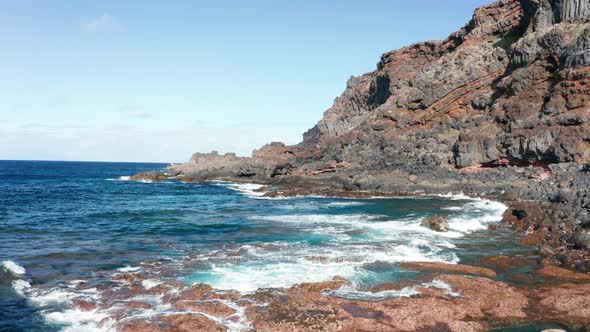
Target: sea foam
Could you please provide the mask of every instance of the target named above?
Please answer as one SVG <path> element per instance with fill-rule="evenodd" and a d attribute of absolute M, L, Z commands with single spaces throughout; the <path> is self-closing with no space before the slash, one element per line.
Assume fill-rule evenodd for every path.
<path fill-rule="evenodd" d="M 17 276 L 23 275 L 26 273 L 26 269 L 23 267 L 14 262 L 9 260 L 2 261 L 2 265 L 1 263 L 2 268 L 14 275 Z"/>
<path fill-rule="evenodd" d="M 256 198 L 261 198 L 265 193 L 258 190 L 265 186 L 259 184 L 247 183 L 240 183 L 221 181 L 210 181 L 210 182 L 227 188 L 236 191 L 249 197 Z"/>

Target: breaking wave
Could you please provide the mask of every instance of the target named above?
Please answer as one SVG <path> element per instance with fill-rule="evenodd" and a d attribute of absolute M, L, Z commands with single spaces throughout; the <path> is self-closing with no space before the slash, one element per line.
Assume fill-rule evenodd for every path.
<path fill-rule="evenodd" d="M 4 271 L 10 273 L 15 276 L 20 276 L 25 274 L 27 270 L 23 267 L 12 261 L 8 260 L 4 261 L 3 260 L 1 265 L 0 265 Z"/>

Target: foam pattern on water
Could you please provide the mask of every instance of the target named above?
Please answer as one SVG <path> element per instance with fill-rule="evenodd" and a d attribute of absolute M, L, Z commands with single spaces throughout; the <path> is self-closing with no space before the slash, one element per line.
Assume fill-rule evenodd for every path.
<path fill-rule="evenodd" d="M 175 285 L 170 292 L 181 291 L 195 283 L 208 283 L 222 292 L 238 291 L 245 294 L 260 288 L 286 288 L 298 283 L 327 281 L 341 275 L 352 284 L 330 295 L 359 299 L 376 300 L 401 296 L 415 296 L 417 289 L 412 287 L 380 292 L 368 292 L 372 285 L 397 281 L 406 272 L 396 263 L 410 261 L 459 262 L 458 251 L 470 234 L 484 230 L 492 223 L 499 221 L 506 207 L 500 203 L 454 195 L 434 197 L 350 199 L 303 197 L 274 199 L 264 197 L 261 185 L 253 184 L 219 182 L 199 184 L 175 182 L 143 184 L 120 174 L 134 174 L 145 169 L 124 169 L 120 171 L 98 172 L 91 181 L 84 172 L 72 175 L 71 170 L 55 181 L 32 179 L 25 189 L 21 188 L 19 180 L 13 180 L 15 189 L 2 191 L 8 193 L 21 190 L 29 196 L 5 196 L 4 201 L 13 204 L 8 223 L 1 225 L 22 242 L 32 238 L 29 242 L 0 243 L 6 258 L 0 266 L 5 283 L 13 295 L 28 306 L 37 308 L 36 313 L 50 326 L 68 331 L 107 331 L 116 327 L 115 317 L 134 319 L 191 311 L 173 309 L 157 291 L 163 285 Z M 246 329 L 250 326 L 240 303 L 227 300 L 226 305 L 237 311 L 232 317 L 215 317 L 199 313 L 235 331 Z M 422 227 L 421 220 L 431 214 L 441 214 L 448 219 L 451 230 L 442 234 Z M 132 285 L 119 277 L 141 274 L 143 279 L 132 286 L 141 288 L 141 292 L 124 297 Z M 75 302 L 80 299 L 100 304 L 95 310 L 76 310 Z M 139 301 L 151 305 L 150 309 L 126 308 L 125 303 Z M 428 287 L 446 287 L 434 279 Z M 12 181 L 13 174 L 1 186 Z"/>

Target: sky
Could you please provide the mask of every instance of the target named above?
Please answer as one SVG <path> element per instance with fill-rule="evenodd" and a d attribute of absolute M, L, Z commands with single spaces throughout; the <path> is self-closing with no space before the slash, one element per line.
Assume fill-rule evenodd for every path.
<path fill-rule="evenodd" d="M 0 159 L 166 162 L 185 162 L 193 152 L 234 152 L 245 156 L 271 140 L 294 144 L 301 141 L 303 132 L 312 127 L 343 91 L 349 78 L 374 70 L 382 53 L 421 41 L 445 38 L 468 22 L 475 8 L 489 2 L 482 0 L 224 0 L 156 1 L 0 0 L 3 9 L 0 16 Z"/>

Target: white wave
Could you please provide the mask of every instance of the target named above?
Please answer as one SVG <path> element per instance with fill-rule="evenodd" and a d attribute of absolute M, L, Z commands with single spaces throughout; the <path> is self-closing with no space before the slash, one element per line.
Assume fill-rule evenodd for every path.
<path fill-rule="evenodd" d="M 117 269 L 117 271 L 122 272 L 135 272 L 140 270 L 142 268 L 140 267 L 132 267 L 128 265 L 127 266 Z"/>
<path fill-rule="evenodd" d="M 240 183 L 221 181 L 209 181 L 213 183 L 227 188 L 238 192 L 250 197 L 255 198 L 261 198 L 265 193 L 258 190 L 265 186 L 263 185 L 251 183 Z"/>
<path fill-rule="evenodd" d="M 367 243 L 365 244 L 354 244 L 346 246 L 339 244 L 320 248 L 303 244 L 285 246 L 284 248 L 266 251 L 262 248 L 249 248 L 249 254 L 255 254 L 248 263 L 233 263 L 226 261 L 213 265 L 206 273 L 206 279 L 199 278 L 199 282 L 204 282 L 210 284 L 215 288 L 224 290 L 235 289 L 241 292 L 250 292 L 260 288 L 286 288 L 302 282 L 321 282 L 330 280 L 336 276 L 341 276 L 348 279 L 358 278 L 370 272 L 365 269 L 364 265 L 379 262 L 393 263 L 408 261 L 434 261 L 452 263 L 460 261 L 454 252 L 420 242 L 418 246 L 392 243 L 375 244 Z"/>
<path fill-rule="evenodd" d="M 439 194 L 434 196 L 445 198 L 452 200 L 472 200 L 473 198 L 468 196 L 463 193 L 454 193 L 450 192 L 446 194 Z"/>
<path fill-rule="evenodd" d="M 110 181 L 130 181 L 131 176 L 121 176 L 117 178 L 108 178 L 105 180 Z"/>
<path fill-rule="evenodd" d="M 325 206 L 332 207 L 346 207 L 357 206 L 361 206 L 369 204 L 369 203 L 364 202 L 352 201 L 346 201 L 342 202 L 332 202 L 325 204 Z"/>
<path fill-rule="evenodd" d="M 406 219 L 388 219 L 387 216 L 361 214 L 339 215 L 315 214 L 300 215 L 295 214 L 291 215 L 260 216 L 253 218 L 258 219 L 289 223 L 313 225 L 313 229 L 318 233 L 336 234 L 340 234 L 344 231 L 357 230 L 366 230 L 371 231 L 369 235 L 374 241 L 396 240 L 401 238 L 408 239 L 408 234 L 428 234 L 433 237 L 459 238 L 464 235 L 460 232 L 437 232 L 421 226 L 421 219 L 412 218 Z M 343 228 L 333 228 L 340 225 Z"/>
<path fill-rule="evenodd" d="M 439 279 L 435 279 L 431 282 L 429 283 L 425 283 L 421 284 L 425 287 L 430 288 L 436 288 L 444 290 L 446 295 L 453 297 L 459 297 L 463 296 L 458 292 L 454 292 L 451 286 L 447 283 Z"/>
<path fill-rule="evenodd" d="M 23 267 L 12 261 L 8 260 L 4 261 L 3 260 L 1 266 L 6 270 L 16 276 L 24 275 L 26 273 L 26 269 Z"/>
<path fill-rule="evenodd" d="M 58 287 L 45 289 L 32 287 L 28 281 L 18 279 L 18 280 L 13 281 L 12 286 L 16 293 L 28 299 L 30 303 L 36 306 L 43 307 L 55 304 L 69 304 L 73 298 L 80 297 L 95 299 L 99 297 L 99 293 L 96 288 L 86 289 L 78 291 L 74 291 L 70 289 L 66 289 Z"/>
<path fill-rule="evenodd" d="M 69 281 L 67 287 L 70 288 L 77 288 L 79 284 L 87 282 L 85 281 L 87 280 L 75 279 L 77 280 L 73 280 Z"/>
<path fill-rule="evenodd" d="M 417 247 L 428 247 L 430 246 L 430 242 L 424 239 L 413 239 L 410 241 L 410 245 Z"/>
<path fill-rule="evenodd" d="M 226 300 L 219 300 L 223 303 L 236 311 L 235 315 L 228 317 L 229 319 L 224 320 L 223 324 L 228 327 L 228 332 L 240 332 L 244 330 L 252 330 L 253 327 L 246 314 L 246 307 L 239 306 L 233 302 Z"/>
<path fill-rule="evenodd" d="M 465 204 L 461 214 L 449 219 L 449 226 L 451 230 L 453 230 L 465 233 L 469 233 L 477 230 L 486 229 L 490 224 L 502 221 L 503 215 L 507 208 L 507 206 L 500 202 L 477 198 Z"/>
<path fill-rule="evenodd" d="M 16 293 L 24 297 L 26 296 L 25 293 L 25 291 L 31 287 L 30 283 L 24 280 L 18 279 L 20 280 L 17 280 L 13 281 L 12 286 Z"/>
<path fill-rule="evenodd" d="M 156 280 L 150 279 L 144 279 L 146 280 L 142 280 L 142 286 L 147 289 L 150 289 L 162 283 L 162 282 Z"/>
<path fill-rule="evenodd" d="M 316 202 L 310 201 L 306 201 L 308 202 L 296 202 L 292 204 L 286 204 L 280 205 L 280 208 L 284 210 L 306 211 L 308 212 L 311 211 L 316 210 L 320 207 Z"/>
<path fill-rule="evenodd" d="M 389 290 L 378 292 L 373 292 L 361 291 L 357 290 L 353 287 L 349 286 L 346 286 L 338 290 L 332 290 L 324 291 L 323 293 L 329 296 L 338 297 L 354 300 L 369 301 L 380 301 L 389 299 L 393 298 L 406 297 L 410 297 L 421 294 L 415 287 L 405 287 L 400 290 Z"/>
<path fill-rule="evenodd" d="M 335 290 L 325 290 L 323 293 L 329 296 L 339 297 L 353 300 L 376 301 L 387 300 L 387 299 L 403 297 L 411 297 L 422 293 L 416 288 L 419 286 L 427 288 L 436 288 L 445 291 L 445 295 L 452 297 L 461 297 L 461 294 L 453 291 L 452 286 L 445 282 L 439 279 L 433 279 L 431 282 L 418 284 L 418 285 L 405 287 L 399 290 L 389 290 L 377 292 L 373 292 L 358 290 L 358 286 L 354 282 L 350 285 L 346 285 L 339 289 Z"/>
<path fill-rule="evenodd" d="M 44 309 L 41 313 L 44 319 L 51 324 L 58 324 L 64 326 L 61 331 L 70 332 L 103 332 L 110 331 L 109 324 L 99 324 L 105 320 L 110 315 L 97 309 L 87 311 L 71 308 L 73 298 L 80 298 L 94 301 L 98 300 L 101 296 L 100 292 L 95 288 L 76 290 L 71 288 L 85 280 L 74 280 L 64 287 L 42 288 L 32 287 L 28 281 L 18 279 L 14 281 L 12 285 L 15 292 L 21 296 L 25 297 L 30 304 Z M 65 306 L 71 307 L 68 309 L 56 310 L 56 308 L 66 307 Z"/>
<path fill-rule="evenodd" d="M 86 311 L 75 309 L 66 309 L 68 310 L 45 313 L 43 315 L 46 321 L 53 324 L 67 325 L 61 330 L 65 332 L 75 332 L 73 331 L 82 332 L 102 332 L 110 330 L 107 326 L 100 328 L 99 324 L 102 320 L 109 317 L 108 313 L 100 312 L 97 310 Z"/>
<path fill-rule="evenodd" d="M 212 277 L 209 283 L 215 288 L 225 290 L 234 289 L 241 292 L 252 292 L 259 288 L 268 288 L 281 287 L 286 288 L 298 283 L 307 282 L 319 282 L 331 280 L 336 275 L 347 277 L 353 276 L 356 270 L 354 265 L 346 263 L 332 263 L 322 264 L 301 260 L 293 262 L 278 262 L 255 265 L 243 265 L 215 266 L 210 273 Z"/>
<path fill-rule="evenodd" d="M 301 215 L 293 214 L 291 215 L 283 215 L 263 216 L 253 217 L 257 219 L 275 221 L 288 223 L 307 224 L 331 224 L 354 225 L 362 226 L 363 225 L 367 225 L 367 222 L 384 216 L 375 215 L 359 214 L 338 215 L 318 214 L 303 214 Z"/>

